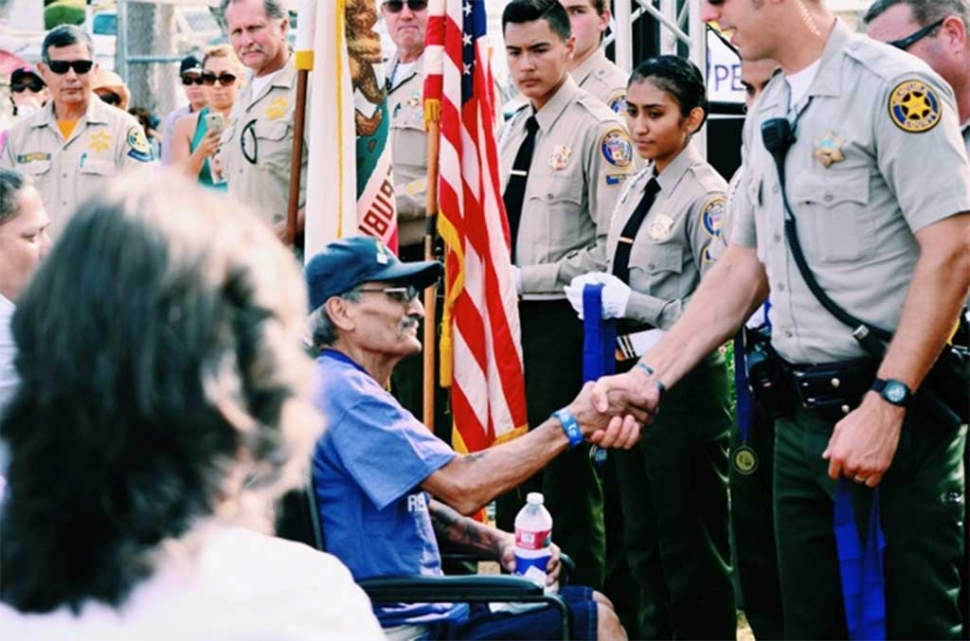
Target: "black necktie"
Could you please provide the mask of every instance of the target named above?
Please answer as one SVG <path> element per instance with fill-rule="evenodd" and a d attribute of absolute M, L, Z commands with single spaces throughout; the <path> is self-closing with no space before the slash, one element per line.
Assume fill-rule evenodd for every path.
<path fill-rule="evenodd" d="M 649 212 L 651 207 L 660 188 L 659 184 L 655 177 L 651 177 L 644 190 L 643 196 L 637 208 L 624 227 L 619 239 L 613 261 L 612 273 L 625 283 L 629 284 L 629 262 L 632 246 L 639 230 Z"/>
<path fill-rule="evenodd" d="M 510 177 L 503 194 L 503 200 L 506 208 L 510 229 L 510 236 L 512 251 L 512 261 L 515 262 L 515 250 L 528 176 L 534 149 L 535 135 L 539 128 L 538 123 L 534 115 L 525 122 L 527 134 L 518 151 L 513 164 Z"/>

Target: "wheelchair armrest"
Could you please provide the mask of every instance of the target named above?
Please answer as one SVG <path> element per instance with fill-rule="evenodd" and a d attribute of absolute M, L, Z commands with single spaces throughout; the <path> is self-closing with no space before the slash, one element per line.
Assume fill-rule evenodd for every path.
<path fill-rule="evenodd" d="M 531 581 L 520 577 L 504 575 L 444 576 L 416 576 L 366 578 L 357 582 L 373 603 L 468 602 L 540 602 L 556 608 L 561 618 L 563 639 L 571 638 L 572 618 L 565 601 L 557 594 L 546 595 L 542 588 Z"/>
<path fill-rule="evenodd" d="M 543 592 L 542 588 L 530 581 L 521 577 L 497 575 L 447 576 L 414 576 L 369 578 L 357 582 L 374 602 L 449 602 L 532 601 L 542 600 Z"/>

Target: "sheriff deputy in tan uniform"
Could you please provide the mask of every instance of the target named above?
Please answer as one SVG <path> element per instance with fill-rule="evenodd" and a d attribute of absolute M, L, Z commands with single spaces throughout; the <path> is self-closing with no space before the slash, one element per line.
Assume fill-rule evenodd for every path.
<path fill-rule="evenodd" d="M 229 124 L 222 138 L 220 150 L 223 174 L 230 194 L 244 201 L 258 213 L 265 222 L 273 227 L 280 238 L 285 238 L 292 158 L 297 73 L 294 59 L 287 46 L 288 18 L 280 3 L 270 0 L 230 0 L 224 13 L 230 40 L 239 60 L 253 72 L 233 106 Z M 304 145 L 301 169 L 298 228 L 302 229 L 308 147 Z"/>
<path fill-rule="evenodd" d="M 44 108 L 16 124 L 8 133 L 8 139 L 0 157 L 0 165 L 21 171 L 33 178 L 51 219 L 49 234 L 55 242 L 79 202 L 106 187 L 110 179 L 128 167 L 143 165 L 152 160 L 152 153 L 141 126 L 135 118 L 121 110 L 106 104 L 92 94 L 92 84 L 98 66 L 93 62 L 90 36 L 76 26 L 64 25 L 49 31 L 42 45 L 42 61 L 37 67 L 48 87 L 52 98 Z"/>
<path fill-rule="evenodd" d="M 946 394 L 945 380 L 926 378 L 951 332 L 970 285 L 966 232 L 970 219 L 970 170 L 952 91 L 923 61 L 851 31 L 820 1 L 796 0 L 761 10 L 748 3 L 702 4 L 702 19 L 734 30 L 743 57 L 753 54 L 778 60 L 783 72 L 773 78 L 745 122 L 745 179 L 726 251 L 707 275 L 682 318 L 630 373 L 600 380 L 595 395 L 620 387 L 647 393 L 650 408 L 663 412 L 661 397 L 714 348 L 728 339 L 771 290 L 771 345 L 780 358 L 771 388 L 782 394 L 776 432 L 774 506 L 786 638 L 847 638 L 848 625 L 833 524 L 833 498 L 838 484 L 851 496 L 857 520 L 870 514 L 876 486 L 884 549 L 885 638 L 957 638 L 962 621 L 957 599 L 962 552 L 964 475 L 961 458 L 966 430 L 925 394 Z M 789 201 L 788 226 L 796 228 L 808 267 L 821 287 L 843 310 L 893 335 L 888 344 L 864 346 L 852 327 L 837 320 L 807 287 L 786 237 L 783 188 Z M 763 125 L 774 119 L 769 128 L 788 121 L 793 129 L 783 165 L 786 185 L 761 134 Z"/>
<path fill-rule="evenodd" d="M 567 69 L 580 87 L 598 98 L 618 114 L 623 114 L 628 74 L 621 69 L 606 57 L 601 45 L 604 33 L 609 23 L 611 15 L 608 0 L 559 0 L 569 15 L 572 33 L 575 39 L 575 50 L 572 58 L 567 65 Z"/>
<path fill-rule="evenodd" d="M 424 125 L 423 91 L 424 77 L 423 69 L 428 13 L 426 0 L 386 0 L 381 3 L 381 12 L 389 35 L 397 49 L 386 67 L 387 102 L 391 117 L 391 138 L 400 251 L 400 259 L 407 261 L 423 260 L 426 204 L 427 148 L 427 136 Z"/>
<path fill-rule="evenodd" d="M 503 26 L 510 73 L 521 94 L 530 100 L 505 126 L 499 142 L 503 195 L 510 223 L 514 268 L 524 301 L 519 305 L 530 425 L 537 425 L 568 403 L 581 385 L 582 327 L 564 296 L 563 288 L 573 277 L 602 265 L 610 215 L 625 181 L 635 170 L 632 147 L 622 122 L 600 100 L 580 89 L 565 69 L 573 47 L 568 16 L 557 0 L 513 0 L 503 11 Z M 546 504 L 555 519 L 557 543 L 577 560 L 578 583 L 601 587 L 604 569 L 604 538 L 601 488 L 588 456 L 588 448 L 582 445 L 561 456 L 544 471 L 542 485 Z M 499 521 L 509 526 L 525 495 L 499 503 Z"/>

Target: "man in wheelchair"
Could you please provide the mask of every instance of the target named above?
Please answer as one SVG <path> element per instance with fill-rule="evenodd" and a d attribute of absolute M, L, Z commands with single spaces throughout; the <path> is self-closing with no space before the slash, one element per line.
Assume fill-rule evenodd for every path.
<path fill-rule="evenodd" d="M 392 370 L 403 358 L 422 349 L 416 333 L 424 311 L 418 295 L 437 281 L 442 267 L 435 261 L 402 263 L 373 238 L 355 237 L 332 242 L 307 265 L 306 273 L 311 310 L 310 324 L 314 346 L 321 351 L 314 370 L 314 401 L 327 420 L 327 430 L 316 446 L 313 463 L 313 484 L 328 551 L 344 561 L 356 580 L 407 575 L 440 575 L 443 571 L 436 536 L 468 551 L 486 554 L 508 569 L 514 569 L 514 536 L 466 517 L 535 473 L 560 453 L 585 439 L 603 446 L 629 448 L 637 442 L 641 426 L 649 417 L 635 406 L 640 399 L 619 395 L 611 398 L 610 416 L 598 413 L 590 403 L 588 386 L 562 411 L 523 436 L 481 452 L 460 456 L 386 392 Z M 375 606 L 377 617 L 391 638 L 555 638 L 561 629 L 559 615 L 549 606 L 518 613 L 493 612 L 487 604 L 424 603 Z M 626 639 L 609 599 L 589 588 L 568 585 L 559 590 L 571 613 L 573 632 L 577 638 Z M 558 548 L 546 569 L 552 585 L 559 575 Z"/>

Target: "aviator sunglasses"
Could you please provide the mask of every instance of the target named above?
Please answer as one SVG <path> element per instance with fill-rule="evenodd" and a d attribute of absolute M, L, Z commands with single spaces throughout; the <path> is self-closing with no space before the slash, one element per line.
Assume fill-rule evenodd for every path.
<path fill-rule="evenodd" d="M 427 0 L 407 0 L 406 2 L 401 0 L 388 0 L 381 5 L 390 13 L 398 13 L 402 11 L 405 4 L 406 4 L 411 12 L 419 12 L 427 9 L 428 4 Z"/>
<path fill-rule="evenodd" d="M 201 86 L 204 82 L 202 76 L 195 74 L 188 75 L 181 75 L 181 80 L 182 84 L 186 86 L 190 86 L 193 84 Z"/>
<path fill-rule="evenodd" d="M 209 72 L 203 72 L 201 79 L 206 86 L 214 86 L 218 80 L 220 86 L 227 87 L 233 85 L 236 80 L 236 76 L 230 73 L 224 72 L 217 76 L 213 73 Z"/>
<path fill-rule="evenodd" d="M 58 75 L 62 75 L 67 73 L 69 69 L 73 68 L 76 73 L 80 75 L 88 73 L 94 65 L 94 61 L 90 60 L 75 60 L 71 61 L 59 60 L 50 60 L 47 65 L 51 72 Z"/>

